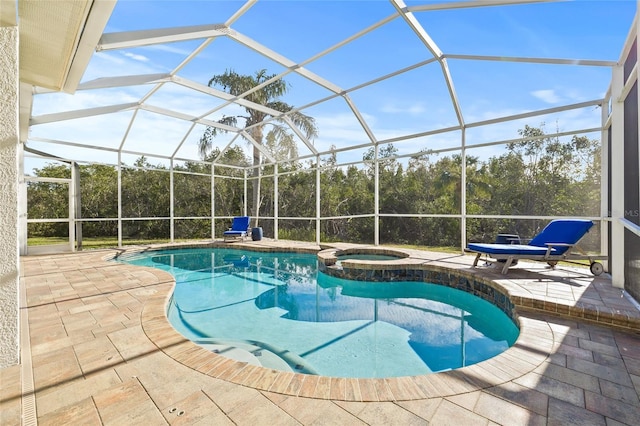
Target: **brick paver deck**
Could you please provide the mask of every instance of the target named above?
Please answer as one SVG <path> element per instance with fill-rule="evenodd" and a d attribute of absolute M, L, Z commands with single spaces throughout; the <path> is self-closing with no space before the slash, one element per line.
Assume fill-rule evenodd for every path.
<path fill-rule="evenodd" d="M 22 364 L 0 370 L 0 424 L 191 424 L 349 424 L 524 425 L 565 424 L 640 425 L 640 312 L 620 289 L 614 289 L 607 277 L 592 277 L 588 272 L 571 268 L 546 269 L 540 264 L 521 263 L 504 277 L 491 267 L 471 268 L 471 256 L 411 251 L 410 262 L 435 264 L 491 279 L 507 290 L 517 307 L 522 332 L 516 344 L 503 354 L 481 363 L 453 371 L 421 376 L 384 379 L 341 379 L 281 372 L 234 361 L 200 348 L 175 332 L 164 315 L 166 301 L 175 281 L 164 271 L 104 261 L 122 250 L 103 250 L 70 254 L 22 257 L 21 262 L 22 319 Z M 316 245 L 265 240 L 245 243 L 266 250 L 292 247 L 315 252 Z"/>

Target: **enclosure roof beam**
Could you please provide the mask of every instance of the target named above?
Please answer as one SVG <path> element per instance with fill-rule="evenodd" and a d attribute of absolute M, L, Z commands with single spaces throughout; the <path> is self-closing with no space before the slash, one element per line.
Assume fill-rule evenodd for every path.
<path fill-rule="evenodd" d="M 171 75 L 175 75 L 204 50 L 216 37 L 212 37 L 205 40 L 182 61 L 177 67 L 172 70 Z M 234 23 L 242 16 L 255 4 L 256 4 L 257 0 L 249 0 L 236 11 L 224 24 L 226 27 L 230 27 Z"/>
<path fill-rule="evenodd" d="M 426 4 L 406 7 L 406 10 L 410 12 L 417 12 L 441 10 L 446 10 L 466 8 L 484 7 L 493 6 L 503 6 L 536 3 L 550 2 L 565 1 L 563 0 L 484 0 L 480 1 L 477 0 L 473 1 L 463 1 L 446 3 Z"/>
<path fill-rule="evenodd" d="M 185 41 L 223 36 L 228 34 L 229 28 L 223 24 L 209 24 L 205 25 L 159 29 L 143 30 L 103 34 L 96 48 L 96 51 L 104 51 L 108 50 L 132 48 L 151 45 Z"/>
<path fill-rule="evenodd" d="M 193 122 L 190 127 L 185 134 L 182 139 L 178 144 L 177 146 L 171 155 L 171 158 L 174 159 L 186 141 L 193 130 L 195 128 L 196 124 L 197 123 Z"/>
<path fill-rule="evenodd" d="M 286 116 L 281 117 L 288 125 L 291 129 L 300 139 L 309 150 L 314 154 L 319 154 L 315 147 L 306 137 L 293 122 L 290 117 Z"/>
<path fill-rule="evenodd" d="M 478 127 L 493 124 L 510 121 L 537 116 L 559 112 L 570 110 L 602 105 L 603 101 L 602 99 L 588 101 L 574 104 L 534 111 L 487 120 L 471 123 L 465 125 L 466 128 Z"/>
<path fill-rule="evenodd" d="M 566 65 L 596 66 L 603 67 L 611 67 L 617 64 L 615 61 L 599 60 L 574 59 L 556 58 L 521 57 L 495 56 L 473 55 L 448 54 L 444 54 L 442 58 L 469 60 L 491 61 L 504 62 L 531 63 L 545 64 Z"/>
<path fill-rule="evenodd" d="M 407 10 L 406 6 L 403 0 L 391 0 L 393 5 L 408 25 L 432 54 L 440 63 L 442 71 L 457 118 L 460 125 L 464 126 L 464 120 L 451 75 L 446 60 L 443 56 L 443 53 L 429 35 L 416 18 L 414 14 Z"/>
<path fill-rule="evenodd" d="M 598 127 L 594 128 L 586 128 L 574 129 L 562 132 L 558 132 L 551 134 L 549 133 L 537 136 L 522 137 L 504 140 L 472 144 L 465 146 L 469 149 L 474 148 L 479 148 L 500 145 L 506 145 L 512 143 L 531 141 L 538 140 L 551 137 L 556 138 L 567 136 L 571 136 L 579 134 L 588 134 L 602 131 L 602 127 Z"/>
<path fill-rule="evenodd" d="M 234 31 L 229 33 L 230 38 L 262 55 L 299 74 L 319 85 L 335 93 L 343 92 L 341 88 L 328 81 L 276 52 L 264 46 L 248 37 Z"/>
<path fill-rule="evenodd" d="M 202 93 L 214 96 L 230 103 L 235 103 L 244 107 L 253 109 L 274 116 L 279 116 L 283 114 L 282 112 L 242 98 L 236 99 L 236 96 L 230 94 L 212 87 L 183 78 L 177 76 L 173 76 L 172 81 L 182 86 L 193 89 Z"/>
<path fill-rule="evenodd" d="M 347 103 L 349 107 L 352 111 L 356 118 L 371 141 L 372 143 L 376 143 L 377 139 L 368 125 L 366 121 L 358 109 L 350 98 L 346 93 L 343 98 Z"/>
<path fill-rule="evenodd" d="M 225 23 L 225 25 L 229 27 L 234 23 L 242 16 L 252 7 L 256 4 L 258 0 L 247 0 Z"/>
<path fill-rule="evenodd" d="M 215 164 L 221 159 L 224 154 L 240 136 L 242 134 L 238 133 L 234 135 L 234 136 L 225 147 L 221 150 L 217 157 L 213 159 L 212 163 Z"/>
<path fill-rule="evenodd" d="M 115 105 L 84 109 L 80 110 L 68 111 L 57 113 L 46 114 L 32 117 L 30 121 L 30 125 L 36 125 L 81 118 L 107 114 L 129 110 L 137 108 L 139 103 L 134 102 L 132 103 L 127 103 Z"/>
<path fill-rule="evenodd" d="M 171 75 L 167 73 L 157 73 L 155 74 L 133 75 L 109 77 L 100 78 L 82 83 L 78 86 L 77 90 L 88 90 L 101 89 L 149 84 L 156 84 L 162 82 L 170 81 Z"/>
<path fill-rule="evenodd" d="M 215 127 L 225 131 L 230 132 L 237 133 L 241 131 L 239 128 L 227 125 L 210 120 L 207 120 L 190 115 L 174 111 L 160 107 L 147 104 L 139 105 L 139 109 L 148 111 L 163 115 L 168 116 L 190 122 L 195 122 L 206 125 L 206 126 Z"/>
<path fill-rule="evenodd" d="M 55 145 L 69 146 L 70 147 L 88 149 L 93 149 L 97 150 L 117 153 L 119 150 L 118 148 L 106 147 L 103 146 L 89 145 L 76 142 L 64 141 L 55 139 L 36 137 L 30 137 L 28 141 L 36 142 L 40 142 Z M 53 157 L 50 153 L 45 155 L 49 157 Z M 35 150 L 30 150 L 30 152 L 35 152 Z M 55 156 L 59 159 L 60 157 Z"/>
<path fill-rule="evenodd" d="M 276 162 L 269 151 L 261 144 L 254 140 L 249 134 L 249 133 L 243 130 L 240 133 L 244 138 L 252 144 L 252 146 L 259 150 L 270 162 L 274 163 Z"/>
<path fill-rule="evenodd" d="M 290 65 L 286 70 L 276 75 L 272 78 L 268 80 L 240 95 L 228 99 L 227 102 L 207 112 L 204 116 L 209 115 L 233 103 L 239 103 L 238 101 L 272 83 L 301 68 L 305 65 L 318 59 L 349 43 L 397 18 L 397 14 L 393 14 L 348 38 L 311 57 L 297 65 L 283 57 L 280 58 L 286 63 Z M 327 100 L 345 93 L 334 86 L 333 90 L 329 89 L 333 94 L 324 100 Z M 251 0 L 242 7 L 242 14 L 258 0 Z M 231 19 L 225 24 L 231 25 Z M 254 49 L 262 55 L 262 51 Z M 241 37 L 236 33 L 234 33 L 236 37 Z M 258 45 L 252 41 L 252 45 Z"/>
<path fill-rule="evenodd" d="M 195 162 L 203 164 L 209 164 L 209 163 L 202 161 L 190 159 L 169 157 L 165 155 L 152 153 L 135 151 L 118 148 L 106 147 L 59 140 L 47 138 L 34 137 L 30 137 L 29 140 L 35 142 L 40 142 L 55 145 L 67 146 L 75 148 L 92 149 L 114 153 L 120 153 L 130 155 L 150 157 L 164 159 L 173 159 L 179 161 L 184 161 Z M 45 153 L 26 147 L 24 150 L 44 157 L 57 159 L 61 161 L 72 162 L 76 160 L 60 157 Z M 109 165 L 108 163 L 84 162 L 90 164 L 105 164 Z"/>

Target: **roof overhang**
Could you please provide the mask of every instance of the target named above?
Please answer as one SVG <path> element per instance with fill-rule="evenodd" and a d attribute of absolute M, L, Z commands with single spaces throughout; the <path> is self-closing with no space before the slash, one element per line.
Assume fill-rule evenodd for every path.
<path fill-rule="evenodd" d="M 15 1 L 0 1 L 0 27 L 6 27 L 15 26 L 17 22 L 16 15 L 16 6 Z"/>
<path fill-rule="evenodd" d="M 31 0 L 17 0 L 17 22 L 19 29 L 19 68 L 20 90 L 20 141 L 27 140 L 28 126 L 31 111 L 33 87 L 69 93 L 75 92 L 84 73 L 116 3 L 116 0 L 61 0 L 53 1 Z M 3 24 L 16 23 L 15 2 L 0 1 L 3 5 L 0 15 Z"/>
<path fill-rule="evenodd" d="M 80 81 L 116 3 L 116 0 L 64 0 L 52 1 L 30 0 L 18 0 L 20 68 L 20 81 L 31 85 L 69 93 L 73 93 Z"/>

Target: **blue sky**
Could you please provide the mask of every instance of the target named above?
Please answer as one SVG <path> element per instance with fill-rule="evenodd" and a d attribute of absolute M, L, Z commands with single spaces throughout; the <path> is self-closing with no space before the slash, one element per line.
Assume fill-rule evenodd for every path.
<path fill-rule="evenodd" d="M 444 55 L 481 55 L 507 57 L 557 58 L 618 61 L 635 12 L 636 2 L 631 0 L 559 2 L 416 12 L 415 17 Z M 466 123 L 602 98 L 612 76 L 608 67 L 512 63 L 508 61 L 482 61 L 447 58 L 447 63 Z M 305 61 L 395 13 L 392 3 L 385 1 L 266 1 L 258 1 L 230 28 L 297 63 Z M 435 62 L 349 93 L 350 98 L 379 141 L 457 125 L 457 119 L 439 63 Z M 398 18 L 304 66 L 309 70 L 345 90 L 434 57 L 402 18 Z M 119 0 L 105 31 L 111 32 L 224 23 L 245 3 L 238 1 L 175 1 Z M 171 72 L 203 41 L 201 40 L 95 53 L 83 81 L 110 76 Z M 178 72 L 178 76 L 206 85 L 210 77 L 230 69 L 249 75 L 263 68 L 276 75 L 285 68 L 225 36 L 214 40 L 199 56 Z M 131 112 L 32 127 L 31 135 L 117 149 L 131 120 Z M 302 110 L 317 119 L 320 135 L 313 143 L 320 150 L 369 142 L 346 102 L 340 97 Z M 141 111 L 130 131 L 124 149 L 172 155 L 189 126 L 185 122 Z M 467 145 L 514 138 L 523 124 L 538 125 L 544 121 L 549 131 L 582 129 L 599 125 L 600 110 L 591 108 L 469 130 Z M 149 85 L 35 97 L 33 115 L 137 101 L 154 87 Z M 146 101 L 150 104 L 200 116 L 220 104 L 219 100 L 172 85 L 165 85 Z M 299 108 L 331 95 L 330 91 L 294 73 L 285 78 L 291 88 L 283 100 Z M 401 154 L 460 145 L 460 131 L 394 143 Z M 177 157 L 197 158 L 196 142 L 203 129 L 196 128 L 182 145 Z M 74 148 L 73 153 L 92 161 L 115 162 L 115 155 Z M 67 157 L 68 149 L 30 141 L 30 146 Z M 238 108 L 228 107 L 208 118 L 238 113 Z M 339 156 L 346 161 L 361 158 L 363 150 Z M 407 1 L 408 6 L 442 2 Z M 230 137 L 221 137 L 219 147 L 225 146 Z M 124 158 L 130 165 L 136 155 Z"/>

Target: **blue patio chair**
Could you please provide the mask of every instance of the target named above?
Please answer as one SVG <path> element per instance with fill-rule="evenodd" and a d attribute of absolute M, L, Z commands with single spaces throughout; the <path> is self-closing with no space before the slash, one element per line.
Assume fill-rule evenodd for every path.
<path fill-rule="evenodd" d="M 249 216 L 239 216 L 233 218 L 232 225 L 228 230 L 223 233 L 224 241 L 234 240 L 240 237 L 243 241 L 246 237 L 249 229 L 249 224 L 250 220 Z"/>
<path fill-rule="evenodd" d="M 574 262 L 580 260 L 588 260 L 590 264 L 590 270 L 595 275 L 599 275 L 604 271 L 601 263 L 594 261 L 598 259 L 606 259 L 606 256 L 586 254 L 577 244 L 593 225 L 592 221 L 586 220 L 560 219 L 552 221 L 537 235 L 528 244 L 469 243 L 466 251 L 476 253 L 473 267 L 477 266 L 478 261 L 482 255 L 487 255 L 489 258 L 504 262 L 501 274 L 506 274 L 514 261 L 520 259 L 543 261 L 554 267 L 560 261 Z"/>

